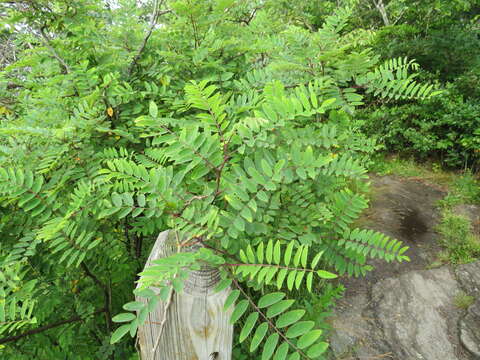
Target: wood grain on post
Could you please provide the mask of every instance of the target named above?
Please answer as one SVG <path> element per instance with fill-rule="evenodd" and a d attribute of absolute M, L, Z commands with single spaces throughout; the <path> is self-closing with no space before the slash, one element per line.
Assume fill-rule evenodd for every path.
<path fill-rule="evenodd" d="M 231 312 L 223 311 L 224 302 L 231 290 L 228 288 L 216 294 L 213 290 L 219 280 L 219 273 L 217 269 L 209 267 L 198 271 L 193 271 L 185 283 L 184 291 L 180 294 L 174 293 L 171 304 L 167 310 L 167 319 L 157 347 L 155 353 L 153 351 L 158 338 L 164 314 L 165 302 L 159 302 L 155 310 L 151 312 L 143 325 L 138 328 L 138 338 L 142 360 L 231 360 L 233 327 L 229 322 Z M 157 238 L 146 264 L 145 268 L 151 265 L 152 261 L 167 256 L 175 250 L 174 232 L 164 231 Z M 146 302 L 145 298 L 137 297 L 137 301 Z M 158 289 L 151 289 L 158 292 Z"/>

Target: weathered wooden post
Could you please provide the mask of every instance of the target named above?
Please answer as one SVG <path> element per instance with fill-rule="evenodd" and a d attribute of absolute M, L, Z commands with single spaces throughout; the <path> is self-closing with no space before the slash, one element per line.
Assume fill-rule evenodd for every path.
<path fill-rule="evenodd" d="M 223 311 L 224 302 L 230 292 L 230 288 L 215 294 L 213 290 L 219 280 L 219 273 L 217 269 L 209 267 L 198 271 L 193 271 L 186 282 L 183 293 L 173 295 L 170 305 L 167 309 L 165 323 L 160 336 L 160 330 L 164 315 L 166 303 L 160 302 L 156 309 L 150 313 L 144 325 L 138 328 L 138 337 L 142 360 L 231 360 L 233 327 L 229 322 L 230 312 Z M 174 250 L 174 232 L 164 231 L 157 238 L 146 264 L 145 268 L 151 265 L 152 261 L 170 255 Z M 137 301 L 145 302 L 145 299 L 138 297 Z"/>

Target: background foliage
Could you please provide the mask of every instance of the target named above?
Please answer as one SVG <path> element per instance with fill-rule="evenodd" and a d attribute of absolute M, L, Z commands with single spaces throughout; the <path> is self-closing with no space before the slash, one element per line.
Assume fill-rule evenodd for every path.
<path fill-rule="evenodd" d="M 479 92 L 477 84 L 480 69 L 479 36 L 479 15 L 480 4 L 477 0 L 459 1 L 428 1 L 416 2 L 414 6 L 403 6 L 401 1 L 389 1 L 387 7 L 398 20 L 393 24 L 380 28 L 376 33 L 373 48 L 383 58 L 406 56 L 416 59 L 422 68 L 421 78 L 437 82 L 438 86 L 444 89 L 444 95 L 420 103 L 404 102 L 391 102 L 380 107 L 371 107 L 364 109 L 365 131 L 370 134 L 379 136 L 380 142 L 384 142 L 387 149 L 414 156 L 420 159 L 431 159 L 438 160 L 445 166 L 451 168 L 478 168 L 480 121 L 478 115 Z M 374 19 L 366 17 L 363 21 L 369 21 L 370 26 L 378 27 Z M 395 15 L 400 10 L 401 16 Z"/>

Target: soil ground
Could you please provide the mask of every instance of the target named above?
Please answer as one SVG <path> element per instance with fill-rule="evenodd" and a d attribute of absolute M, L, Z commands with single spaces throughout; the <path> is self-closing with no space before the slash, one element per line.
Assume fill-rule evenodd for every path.
<path fill-rule="evenodd" d="M 404 178 L 396 176 L 370 176 L 372 197 L 368 210 L 359 221 L 363 227 L 375 230 L 402 241 L 409 249 L 406 253 L 410 258 L 410 262 L 396 263 L 388 263 L 382 260 L 369 261 L 375 269 L 362 278 L 346 278 L 341 280 L 346 287 L 345 297 L 365 291 L 369 287 L 369 283 L 374 283 L 380 280 L 414 270 L 426 269 L 432 263 L 441 249 L 437 240 L 437 235 L 434 229 L 440 219 L 440 215 L 436 203 L 446 195 L 446 190 L 442 188 L 415 178 Z"/>

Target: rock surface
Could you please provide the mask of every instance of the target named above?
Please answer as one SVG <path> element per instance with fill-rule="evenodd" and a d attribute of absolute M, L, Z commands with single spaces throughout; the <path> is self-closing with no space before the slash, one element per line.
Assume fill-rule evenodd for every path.
<path fill-rule="evenodd" d="M 429 270 L 439 250 L 435 226 L 440 217 L 435 203 L 446 194 L 440 190 L 414 180 L 406 180 L 388 176 L 373 179 L 373 186 L 377 195 L 372 202 L 370 211 L 365 220 L 366 226 L 385 233 L 402 241 L 411 247 L 407 253 L 412 262 L 397 265 L 375 262 L 376 269 L 363 279 L 343 279 L 348 291 L 335 310 L 336 315 L 332 320 L 333 331 L 330 341 L 334 359 L 353 360 L 374 360 L 378 359 L 401 360 L 467 360 L 480 359 L 480 261 L 458 267 L 454 270 L 447 266 Z M 456 297 L 462 293 L 474 296 L 478 301 L 466 311 L 455 306 Z M 475 209 L 468 207 L 469 216 L 476 216 Z"/>
<path fill-rule="evenodd" d="M 461 286 L 467 294 L 474 296 L 480 300 L 480 261 L 478 261 L 473 263 L 461 265 L 457 267 L 456 272 L 456 276 Z"/>
<path fill-rule="evenodd" d="M 453 340 L 456 336 L 456 318 L 459 314 L 459 310 L 455 308 L 454 299 L 459 290 L 453 274 L 446 268 L 441 268 L 425 271 L 414 271 L 403 275 L 398 278 L 391 278 L 377 284 L 373 287 L 372 296 L 376 309 L 376 316 L 379 325 L 382 329 L 383 338 L 391 352 L 399 359 L 461 359 L 457 354 L 457 346 Z"/>
<path fill-rule="evenodd" d="M 475 359 L 480 359 L 480 300 L 478 300 L 471 306 L 470 306 L 467 312 L 461 319 L 459 324 L 460 338 L 462 345 L 473 355 Z"/>

